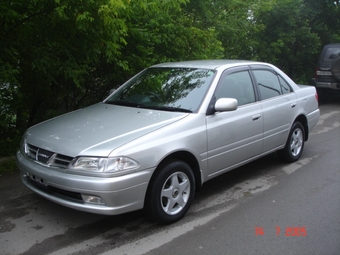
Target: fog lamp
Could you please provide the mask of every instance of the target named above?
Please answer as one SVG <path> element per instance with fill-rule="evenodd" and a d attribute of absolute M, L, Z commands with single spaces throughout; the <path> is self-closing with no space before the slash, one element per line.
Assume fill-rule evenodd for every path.
<path fill-rule="evenodd" d="M 86 195 L 82 194 L 82 198 L 85 203 L 95 204 L 100 205 L 105 205 L 105 201 L 101 198 L 97 196 L 90 195 Z"/>

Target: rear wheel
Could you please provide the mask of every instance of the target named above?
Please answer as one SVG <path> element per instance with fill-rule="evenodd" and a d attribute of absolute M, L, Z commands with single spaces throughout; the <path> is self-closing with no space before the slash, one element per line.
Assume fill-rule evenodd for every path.
<path fill-rule="evenodd" d="M 144 209 L 148 217 L 160 223 L 167 224 L 173 223 L 183 217 L 190 207 L 191 204 L 194 197 L 195 187 L 195 181 L 193 173 L 189 165 L 182 161 L 174 161 L 170 162 L 160 169 L 152 179 L 146 197 Z"/>
<path fill-rule="evenodd" d="M 283 150 L 278 151 L 280 158 L 284 161 L 289 163 L 297 161 L 300 157 L 302 153 L 304 147 L 305 135 L 305 131 L 303 125 L 299 122 L 295 122 L 293 125 L 288 138 L 285 146 Z"/>

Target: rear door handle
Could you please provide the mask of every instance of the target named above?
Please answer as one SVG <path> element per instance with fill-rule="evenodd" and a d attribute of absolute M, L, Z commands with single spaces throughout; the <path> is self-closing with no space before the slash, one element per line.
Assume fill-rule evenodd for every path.
<path fill-rule="evenodd" d="M 252 118 L 253 122 L 255 120 L 257 120 L 261 118 L 261 114 L 255 114 L 257 115 L 253 115 Z"/>
<path fill-rule="evenodd" d="M 291 103 L 291 108 L 297 107 L 295 106 L 298 104 L 294 103 Z"/>

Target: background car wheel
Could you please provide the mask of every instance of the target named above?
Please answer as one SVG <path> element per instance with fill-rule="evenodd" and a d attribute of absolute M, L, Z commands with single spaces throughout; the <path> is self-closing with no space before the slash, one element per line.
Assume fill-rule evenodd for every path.
<path fill-rule="evenodd" d="M 295 122 L 293 125 L 288 138 L 285 146 L 283 150 L 278 151 L 279 157 L 284 161 L 289 163 L 297 161 L 300 157 L 302 153 L 304 147 L 305 135 L 305 131 L 303 125 L 299 122 Z"/>
<path fill-rule="evenodd" d="M 182 161 L 173 161 L 160 168 L 159 170 L 152 179 L 146 197 L 144 209 L 148 217 L 160 223 L 169 224 L 179 220 L 188 210 L 194 197 L 195 187 L 195 179 L 192 171 L 188 164 Z"/>

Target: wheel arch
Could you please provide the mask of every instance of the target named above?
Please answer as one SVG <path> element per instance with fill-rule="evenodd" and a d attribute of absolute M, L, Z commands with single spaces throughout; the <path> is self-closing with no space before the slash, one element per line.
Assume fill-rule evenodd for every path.
<path fill-rule="evenodd" d="M 176 160 L 180 160 L 188 164 L 192 170 L 194 175 L 196 187 L 196 191 L 199 191 L 202 185 L 200 167 L 198 162 L 195 156 L 191 153 L 187 151 L 176 151 L 171 154 L 167 155 L 158 165 L 152 176 L 150 181 L 149 184 L 152 182 L 158 172 L 167 164 L 171 161 Z M 148 189 L 146 190 L 149 190 L 149 186 Z"/>
<path fill-rule="evenodd" d="M 309 137 L 309 132 L 308 123 L 307 119 L 305 115 L 302 114 L 300 115 L 295 119 L 293 123 L 298 122 L 300 122 L 303 126 L 305 133 L 305 141 L 307 141 Z"/>
<path fill-rule="evenodd" d="M 147 217 L 160 223 L 165 224 L 169 224 L 177 221 L 185 215 L 193 200 L 195 192 L 201 187 L 199 164 L 194 155 L 186 151 L 177 151 L 165 157 L 157 166 L 151 178 L 146 191 L 143 209 Z M 184 207 L 180 208 L 178 212 L 170 215 L 168 212 L 167 206 L 164 207 L 163 202 L 162 192 L 159 188 L 164 189 L 164 185 L 168 182 L 168 178 L 173 174 L 177 171 L 182 171 L 189 179 L 194 181 L 190 187 L 190 193 L 185 192 L 188 196 L 188 200 L 184 202 Z M 172 201 L 174 207 L 177 203 L 177 194 L 175 199 L 173 192 L 171 198 L 165 198 L 168 196 L 164 195 L 164 199 Z M 190 169 L 192 173 L 189 173 Z M 184 194 L 184 190 L 181 196 Z"/>

